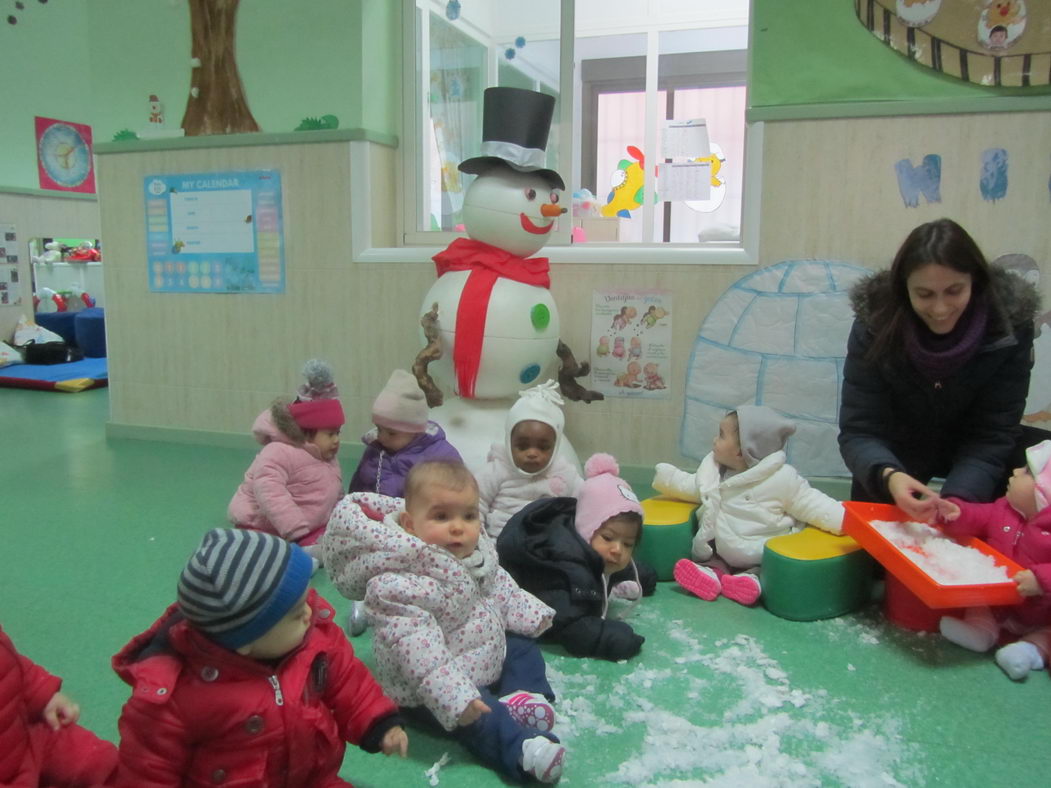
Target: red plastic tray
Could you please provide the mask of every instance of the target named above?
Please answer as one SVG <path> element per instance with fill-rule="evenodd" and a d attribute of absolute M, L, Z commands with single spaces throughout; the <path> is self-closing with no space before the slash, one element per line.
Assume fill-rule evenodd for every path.
<path fill-rule="evenodd" d="M 848 501 L 844 505 L 846 512 L 842 531 L 852 537 L 883 566 L 929 607 L 938 609 L 979 606 L 990 606 L 1020 604 L 1023 600 L 1014 582 L 961 585 L 943 585 L 938 583 L 907 557 L 875 528 L 871 525 L 871 521 L 909 522 L 911 518 L 894 505 Z M 997 565 L 1006 567 L 1009 578 L 1024 568 L 976 538 L 971 538 L 960 543 L 992 557 Z"/>

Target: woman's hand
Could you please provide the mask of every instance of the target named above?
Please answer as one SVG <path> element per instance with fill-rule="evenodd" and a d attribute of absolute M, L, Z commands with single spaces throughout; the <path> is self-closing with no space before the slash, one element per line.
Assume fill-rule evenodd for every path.
<path fill-rule="evenodd" d="M 460 727 L 465 727 L 471 724 L 480 718 L 482 714 L 489 713 L 491 710 L 489 706 L 483 702 L 479 697 L 470 702 L 459 718 L 458 723 Z"/>
<path fill-rule="evenodd" d="M 897 470 L 887 474 L 887 487 L 894 500 L 895 504 L 914 520 L 927 523 L 932 522 L 936 519 L 939 510 L 938 505 L 940 498 L 937 493 L 903 471 Z"/>
<path fill-rule="evenodd" d="M 1019 594 L 1025 597 L 1036 596 L 1043 594 L 1043 590 L 1040 585 L 1034 573 L 1030 570 L 1023 570 L 1014 575 L 1013 579 L 1016 584 Z"/>

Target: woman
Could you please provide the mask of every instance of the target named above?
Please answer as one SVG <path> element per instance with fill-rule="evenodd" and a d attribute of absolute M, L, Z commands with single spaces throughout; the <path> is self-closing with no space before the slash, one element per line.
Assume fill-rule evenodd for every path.
<path fill-rule="evenodd" d="M 856 284 L 851 293 L 856 318 L 850 334 L 842 388 L 839 443 L 842 455 L 853 476 L 852 499 L 894 502 L 914 520 L 933 520 L 941 498 L 926 485 L 933 476 L 943 477 L 942 494 L 985 503 L 1002 494 L 1015 455 L 1041 438 L 1024 434 L 1020 424 L 1029 384 L 1035 316 L 1039 300 L 1035 287 L 1011 273 L 990 267 L 973 239 L 954 221 L 942 219 L 914 228 L 898 251 L 890 270 L 876 273 Z"/>

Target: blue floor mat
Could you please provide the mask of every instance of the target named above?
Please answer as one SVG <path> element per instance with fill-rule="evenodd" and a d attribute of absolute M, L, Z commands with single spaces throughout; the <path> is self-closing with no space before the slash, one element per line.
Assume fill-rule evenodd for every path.
<path fill-rule="evenodd" d="M 16 364 L 0 368 L 0 386 L 69 391 L 79 391 L 106 385 L 108 381 L 108 372 L 107 359 L 103 357 L 92 357 L 69 363 L 46 365 Z"/>

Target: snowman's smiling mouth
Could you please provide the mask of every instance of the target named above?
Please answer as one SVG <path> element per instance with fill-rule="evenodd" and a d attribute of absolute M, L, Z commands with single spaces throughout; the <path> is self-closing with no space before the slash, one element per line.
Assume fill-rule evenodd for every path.
<path fill-rule="evenodd" d="M 532 234 L 545 234 L 550 232 L 553 226 L 553 222 L 543 226 L 540 226 L 532 222 L 528 216 L 524 213 L 520 213 L 520 222 L 523 229 Z"/>

